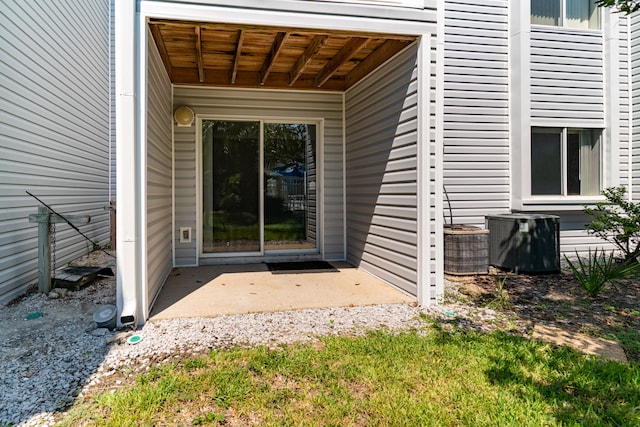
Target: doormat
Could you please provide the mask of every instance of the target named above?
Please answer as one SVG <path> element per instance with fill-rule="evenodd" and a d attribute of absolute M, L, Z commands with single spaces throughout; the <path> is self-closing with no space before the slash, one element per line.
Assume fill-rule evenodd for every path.
<path fill-rule="evenodd" d="M 340 271 L 326 261 L 304 261 L 302 262 L 289 262 L 267 263 L 266 264 L 269 270 L 274 274 L 297 273 L 329 272 L 336 272 Z"/>
<path fill-rule="evenodd" d="M 114 274 L 110 267 L 87 267 L 81 266 L 77 267 L 69 266 L 57 271 L 51 281 L 59 288 L 61 287 L 73 290 L 78 290 L 91 283 L 99 276 L 113 276 Z"/>

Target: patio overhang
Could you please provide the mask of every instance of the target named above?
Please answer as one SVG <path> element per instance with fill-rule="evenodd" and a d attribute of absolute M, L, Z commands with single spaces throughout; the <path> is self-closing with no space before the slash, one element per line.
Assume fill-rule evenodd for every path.
<path fill-rule="evenodd" d="M 197 124 L 198 117 L 246 117 L 331 121 L 322 137 L 323 192 L 319 210 L 321 237 L 313 256 L 329 261 L 348 261 L 357 266 L 364 253 L 368 258 L 362 271 L 417 296 L 419 303 L 431 303 L 440 291 L 435 282 L 439 267 L 434 265 L 437 218 L 430 210 L 438 210 L 440 171 L 433 163 L 432 138 L 439 138 L 434 126 L 437 61 L 435 7 L 401 11 L 372 6 L 313 6 L 315 2 L 282 2 L 299 4 L 298 8 L 274 9 L 262 5 L 251 8 L 206 0 L 186 1 L 121 0 L 115 4 L 116 126 L 118 206 L 127 206 L 127 215 L 118 215 L 118 312 L 120 324 L 143 324 L 172 268 L 213 264 L 208 258 L 201 262 L 200 236 L 183 243 L 177 237 L 181 227 L 199 230 Z M 348 211 L 347 189 L 367 199 L 362 219 L 373 218 L 379 203 L 376 193 L 391 205 L 382 231 L 376 235 L 376 247 L 392 257 L 391 261 L 370 251 L 367 229 L 378 224 L 358 224 L 358 240 L 368 247 L 349 248 Z M 190 106 L 196 115 L 196 126 L 177 126 L 172 118 L 175 106 Z M 366 169 L 361 175 L 374 178 L 374 182 L 348 183 L 345 174 L 348 166 Z M 378 147 L 376 159 L 368 158 L 368 147 Z M 276 257 L 297 256 L 277 253 Z"/>
<path fill-rule="evenodd" d="M 345 91 L 417 39 L 419 36 L 297 28 L 198 22 L 162 19 L 149 19 L 148 25 L 169 77 L 173 84 L 255 88 L 322 90 Z"/>

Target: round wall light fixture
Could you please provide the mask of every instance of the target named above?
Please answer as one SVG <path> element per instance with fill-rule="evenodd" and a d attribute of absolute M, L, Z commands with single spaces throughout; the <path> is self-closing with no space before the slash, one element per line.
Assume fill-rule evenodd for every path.
<path fill-rule="evenodd" d="M 195 113 L 190 107 L 184 106 L 180 106 L 175 110 L 174 114 L 174 118 L 178 126 L 191 126 L 193 122 L 195 117 Z"/>

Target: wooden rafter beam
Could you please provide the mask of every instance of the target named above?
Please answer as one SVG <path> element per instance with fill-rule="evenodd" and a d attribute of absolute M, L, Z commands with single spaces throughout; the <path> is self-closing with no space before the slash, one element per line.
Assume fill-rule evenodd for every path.
<path fill-rule="evenodd" d="M 158 25 L 149 25 L 150 29 L 156 45 L 168 75 L 171 78 L 173 72 L 169 54 L 168 53 L 160 29 Z"/>
<path fill-rule="evenodd" d="M 289 74 L 289 86 L 292 86 L 301 75 L 306 67 L 313 58 L 320 50 L 325 43 L 328 38 L 328 35 L 318 35 L 313 38 L 311 42 L 307 47 L 304 52 L 298 59 L 295 64 L 292 70 Z"/>
<path fill-rule="evenodd" d="M 244 30 L 238 30 L 238 40 L 236 45 L 236 49 L 232 68 L 231 77 L 231 83 L 234 84 L 236 83 L 238 69 L 239 61 L 241 54 L 244 37 L 245 33 Z"/>
<path fill-rule="evenodd" d="M 266 84 L 262 86 L 259 84 L 258 71 L 252 71 L 238 70 L 236 83 L 232 86 L 228 74 L 218 72 L 214 69 L 205 68 L 206 74 L 206 79 L 203 83 L 199 82 L 197 70 L 193 67 L 174 67 L 173 78 L 172 83 L 179 84 L 198 86 L 245 87 L 250 88 L 265 88 L 290 89 L 288 72 L 278 72 L 272 71 Z M 297 81 L 294 87 L 297 89 L 331 91 L 342 91 L 346 90 L 345 81 L 344 77 L 335 77 L 326 82 L 322 88 L 317 88 L 315 78 L 303 74 Z"/>
<path fill-rule="evenodd" d="M 339 67 L 352 57 L 366 44 L 369 39 L 368 38 L 352 37 L 342 48 L 325 66 L 320 72 L 316 78 L 316 86 L 320 87 L 329 80 Z"/>
<path fill-rule="evenodd" d="M 388 40 L 377 48 L 377 49 L 350 71 L 346 76 L 346 83 L 348 87 L 354 84 L 377 68 L 409 44 L 410 43 L 406 42 L 395 40 Z"/>
<path fill-rule="evenodd" d="M 196 55 L 198 71 L 199 80 L 201 83 L 205 81 L 205 77 L 203 60 L 202 51 L 202 41 L 201 32 L 202 30 L 200 26 L 195 26 L 196 42 L 196 49 L 197 53 Z"/>
<path fill-rule="evenodd" d="M 260 85 L 264 85 L 272 68 L 275 63 L 276 58 L 289 35 L 289 33 L 285 32 L 278 32 L 275 37 L 274 41 L 262 67 L 259 74 Z"/>

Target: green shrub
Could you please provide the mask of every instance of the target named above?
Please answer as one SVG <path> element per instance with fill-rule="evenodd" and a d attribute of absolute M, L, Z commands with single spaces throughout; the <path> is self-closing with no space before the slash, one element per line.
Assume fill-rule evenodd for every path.
<path fill-rule="evenodd" d="M 637 260 L 640 255 L 640 203 L 636 203 L 628 201 L 625 196 L 627 190 L 623 187 L 614 187 L 603 190 L 603 194 L 607 200 L 606 202 L 597 202 L 595 208 L 585 208 L 585 212 L 593 218 L 591 223 L 587 224 L 587 231 L 592 234 L 606 241 L 611 243 L 624 254 L 625 260 Z"/>
<path fill-rule="evenodd" d="M 591 297 L 595 297 L 600 293 L 607 283 L 614 283 L 619 280 L 632 277 L 640 271 L 640 263 L 634 260 L 630 260 L 620 263 L 615 260 L 612 252 L 607 255 L 603 249 L 600 254 L 596 248 L 593 255 L 589 249 L 589 255 L 586 262 L 581 259 L 576 252 L 578 260 L 576 266 L 565 254 L 565 258 L 571 270 L 581 286 L 587 293 Z"/>

